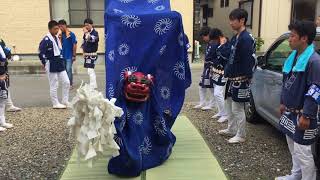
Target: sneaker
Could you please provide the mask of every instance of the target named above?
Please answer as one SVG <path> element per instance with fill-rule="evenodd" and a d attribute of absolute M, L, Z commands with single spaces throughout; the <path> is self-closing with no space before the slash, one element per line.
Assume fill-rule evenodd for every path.
<path fill-rule="evenodd" d="M 228 140 L 228 143 L 232 144 L 241 143 L 245 142 L 245 139 L 237 136 L 234 136 L 234 137 Z"/>
<path fill-rule="evenodd" d="M 220 118 L 222 116 L 218 113 L 213 116 L 211 117 L 214 119 Z"/>
<path fill-rule="evenodd" d="M 218 121 L 219 123 L 223 123 L 228 121 L 226 116 L 221 116 Z"/>
<path fill-rule="evenodd" d="M 3 123 L 5 124 L 1 125 L 3 128 L 8 129 L 13 128 L 13 125 L 9 123 Z"/>
<path fill-rule="evenodd" d="M 65 109 L 68 107 L 66 105 L 60 104 L 56 104 L 58 105 L 54 105 L 53 108 L 54 109 Z"/>
<path fill-rule="evenodd" d="M 195 109 L 200 109 L 204 106 L 200 104 L 193 107 Z"/>
<path fill-rule="evenodd" d="M 231 132 L 227 129 L 223 129 L 225 130 L 221 130 L 218 132 L 220 135 L 229 136 L 233 136 L 236 134 Z"/>
<path fill-rule="evenodd" d="M 67 108 L 71 108 L 72 107 L 71 103 L 67 102 L 61 104 L 65 105 Z"/>
<path fill-rule="evenodd" d="M 302 176 L 298 175 L 285 175 L 287 176 L 276 177 L 275 180 L 301 180 Z"/>
<path fill-rule="evenodd" d="M 205 111 L 210 110 L 212 110 L 212 106 L 207 106 L 200 108 Z"/>
<path fill-rule="evenodd" d="M 8 112 L 17 112 L 23 110 L 21 108 L 13 106 L 10 107 L 5 110 Z"/>
<path fill-rule="evenodd" d="M 7 129 L 3 127 L 0 127 L 0 132 L 6 131 Z"/>

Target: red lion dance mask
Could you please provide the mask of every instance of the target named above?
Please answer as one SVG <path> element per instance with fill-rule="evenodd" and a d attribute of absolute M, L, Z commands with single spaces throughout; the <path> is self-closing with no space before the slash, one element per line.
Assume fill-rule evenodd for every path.
<path fill-rule="evenodd" d="M 154 81 L 154 80 L 153 76 L 149 74 L 147 75 L 145 75 L 141 72 L 134 72 L 129 71 L 125 72 L 125 84 L 124 88 L 125 96 L 128 101 L 135 102 L 145 102 L 149 99 L 151 90 L 151 86 L 153 85 Z"/>

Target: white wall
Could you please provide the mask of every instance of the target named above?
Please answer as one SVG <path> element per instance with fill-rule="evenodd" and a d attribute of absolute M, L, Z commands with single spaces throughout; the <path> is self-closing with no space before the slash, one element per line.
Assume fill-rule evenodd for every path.
<path fill-rule="evenodd" d="M 264 0 L 263 3 L 262 11 L 261 24 L 261 37 L 265 40 L 265 44 L 262 48 L 262 50 L 266 50 L 266 48 L 270 46 L 279 36 L 288 31 L 288 26 L 290 22 L 291 14 L 291 10 L 292 0 Z"/>

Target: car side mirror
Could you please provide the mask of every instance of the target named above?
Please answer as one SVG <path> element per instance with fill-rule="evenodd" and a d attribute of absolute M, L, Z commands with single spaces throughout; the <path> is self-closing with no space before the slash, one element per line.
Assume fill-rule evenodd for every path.
<path fill-rule="evenodd" d="M 263 70 L 266 66 L 266 60 L 265 56 L 259 56 L 257 57 L 258 65 L 258 66 L 262 68 Z"/>

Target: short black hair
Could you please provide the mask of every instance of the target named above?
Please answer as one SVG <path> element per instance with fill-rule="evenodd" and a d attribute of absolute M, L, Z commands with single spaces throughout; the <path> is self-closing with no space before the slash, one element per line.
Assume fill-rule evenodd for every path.
<path fill-rule="evenodd" d="M 92 25 L 93 24 L 93 20 L 89 18 L 88 18 L 84 20 L 84 24 L 86 24 L 87 23 Z"/>
<path fill-rule="evenodd" d="M 199 34 L 201 37 L 204 36 L 205 36 L 209 35 L 211 28 L 207 26 L 205 26 L 201 28 Z"/>
<path fill-rule="evenodd" d="M 209 33 L 210 40 L 216 40 L 223 36 L 223 34 L 221 30 L 217 28 L 213 28 L 210 32 L 210 35 Z"/>
<path fill-rule="evenodd" d="M 58 24 L 61 25 L 67 25 L 67 22 L 63 19 L 61 20 L 59 20 Z"/>
<path fill-rule="evenodd" d="M 245 10 L 240 8 L 236 8 L 238 9 L 234 9 L 229 15 L 229 19 L 231 20 L 235 20 L 236 19 L 240 21 L 241 19 L 245 19 L 244 24 L 245 25 L 246 25 L 248 18 L 248 12 Z"/>
<path fill-rule="evenodd" d="M 305 20 L 301 21 L 297 21 L 299 20 L 296 21 L 292 23 L 288 26 L 289 30 L 291 31 L 293 30 L 297 32 L 297 33 L 300 37 L 307 36 L 308 38 L 308 43 L 309 45 L 312 44 L 316 36 L 316 26 L 314 22 Z"/>
<path fill-rule="evenodd" d="M 54 20 L 50 20 L 52 21 L 49 21 L 48 25 L 48 29 L 52 29 L 53 27 L 58 26 L 58 22 Z"/>

